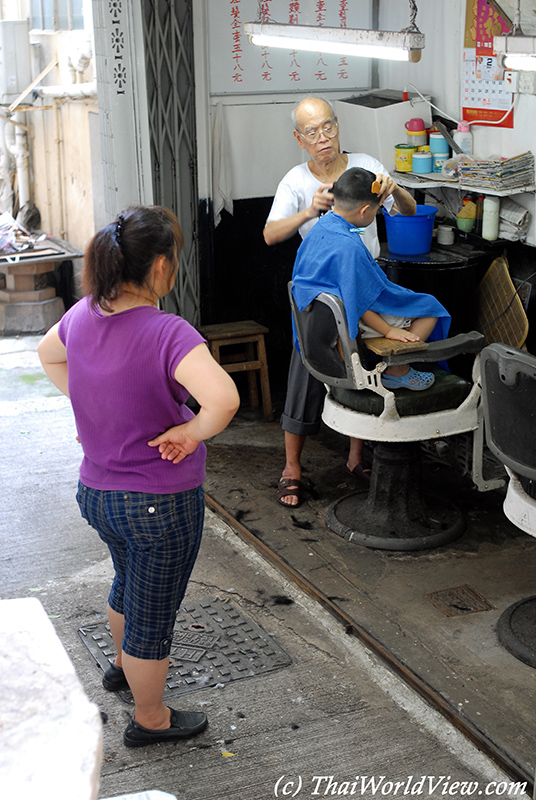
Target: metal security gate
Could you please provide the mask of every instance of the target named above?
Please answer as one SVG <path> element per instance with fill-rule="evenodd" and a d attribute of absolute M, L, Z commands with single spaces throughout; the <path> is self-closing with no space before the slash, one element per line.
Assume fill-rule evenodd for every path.
<path fill-rule="evenodd" d="M 101 145 L 104 180 L 104 198 L 107 217 L 111 219 L 128 204 L 157 204 L 169 207 L 177 214 L 184 232 L 185 240 L 176 286 L 165 302 L 165 310 L 180 314 L 194 325 L 199 324 L 200 306 L 197 210 L 198 206 L 193 55 L 192 0 L 94 0 L 93 5 Z"/>
<path fill-rule="evenodd" d="M 194 325 L 199 323 L 199 267 L 197 229 L 197 205 L 198 201 L 196 159 L 195 98 L 193 66 L 193 41 L 192 0 L 144 0 L 143 5 L 143 19 L 148 110 L 154 201 L 175 211 L 183 229 L 185 240 L 178 277 L 173 291 L 164 302 L 166 310 L 178 313 Z"/>

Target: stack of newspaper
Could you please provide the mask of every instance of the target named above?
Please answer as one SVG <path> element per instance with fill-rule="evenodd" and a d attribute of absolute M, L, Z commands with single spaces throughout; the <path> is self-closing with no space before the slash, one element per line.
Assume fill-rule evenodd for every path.
<path fill-rule="evenodd" d="M 508 197 L 503 197 L 500 202 L 499 223 L 499 229 L 498 234 L 500 239 L 506 239 L 512 241 L 518 241 L 526 238 L 530 220 L 530 214 L 528 210 Z"/>
<path fill-rule="evenodd" d="M 465 162 L 460 165 L 460 183 L 467 186 L 474 186 L 489 190 L 504 190 L 534 187 L 535 178 L 534 169 L 534 156 L 530 151 L 508 159 L 474 160 Z"/>

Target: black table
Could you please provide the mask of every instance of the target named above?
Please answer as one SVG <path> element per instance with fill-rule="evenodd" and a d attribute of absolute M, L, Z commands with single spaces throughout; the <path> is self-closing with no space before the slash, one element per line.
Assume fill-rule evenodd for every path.
<path fill-rule="evenodd" d="M 442 303 L 452 317 L 450 336 L 475 329 L 477 316 L 476 293 L 479 282 L 496 255 L 468 243 L 458 241 L 454 245 L 444 246 L 433 243 L 430 253 L 419 256 L 406 256 L 389 253 L 387 242 L 381 245 L 381 253 L 377 260 L 389 279 L 397 284 L 416 291 L 432 294 Z"/>

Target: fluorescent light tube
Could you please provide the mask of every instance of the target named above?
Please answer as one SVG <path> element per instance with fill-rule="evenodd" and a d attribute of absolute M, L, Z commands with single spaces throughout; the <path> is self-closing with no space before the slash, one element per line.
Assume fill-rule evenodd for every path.
<path fill-rule="evenodd" d="M 532 71 L 536 70 L 536 37 L 517 35 L 495 36 L 493 42 L 494 51 L 498 55 L 502 55 L 502 60 L 503 66 L 507 69 L 523 71 Z"/>
<path fill-rule="evenodd" d="M 510 54 L 503 57 L 503 64 L 506 69 L 517 71 L 536 71 L 536 56 L 526 55 L 516 55 Z"/>
<path fill-rule="evenodd" d="M 252 44 L 272 48 L 281 48 L 289 50 L 303 50 L 333 54 L 364 57 L 371 57 L 405 61 L 409 60 L 409 52 L 399 48 L 369 45 L 347 44 L 341 42 L 311 41 L 300 39 L 285 38 L 267 35 L 256 35 L 251 38 Z"/>
<path fill-rule="evenodd" d="M 424 44 L 424 35 L 418 32 L 370 31 L 366 30 L 293 25 L 283 25 L 268 23 L 245 23 L 244 28 L 252 43 L 259 46 L 280 48 L 292 50 L 303 50 L 344 55 L 404 61 L 419 61 Z"/>

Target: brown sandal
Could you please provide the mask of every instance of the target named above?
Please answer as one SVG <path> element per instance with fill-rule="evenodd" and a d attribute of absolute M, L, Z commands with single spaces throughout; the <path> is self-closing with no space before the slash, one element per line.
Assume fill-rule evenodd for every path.
<path fill-rule="evenodd" d="M 346 465 L 343 466 L 343 472 L 359 480 L 368 485 L 371 481 L 371 470 L 367 468 L 364 468 L 361 464 L 357 464 L 352 470 Z"/>
<path fill-rule="evenodd" d="M 303 492 L 307 490 L 307 488 L 299 479 L 285 478 L 282 477 L 279 482 L 277 490 L 277 501 L 286 508 L 295 509 L 301 505 L 304 499 Z M 284 503 L 282 499 L 289 496 L 294 496 L 298 498 L 298 502 L 295 504 Z"/>

